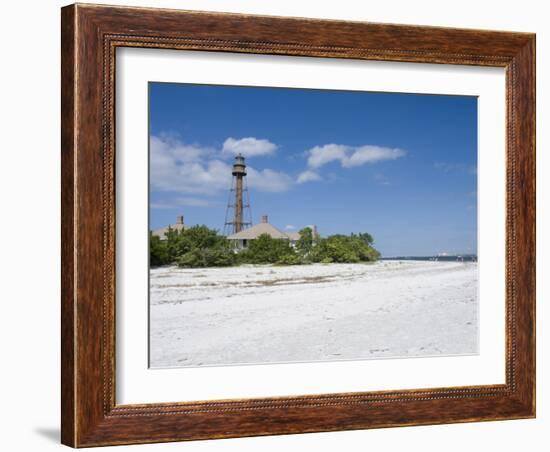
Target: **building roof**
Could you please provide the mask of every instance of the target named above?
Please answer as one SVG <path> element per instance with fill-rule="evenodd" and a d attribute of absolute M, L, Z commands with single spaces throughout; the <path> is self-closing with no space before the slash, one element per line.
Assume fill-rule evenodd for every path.
<path fill-rule="evenodd" d="M 300 239 L 300 233 L 296 231 L 294 232 L 287 232 L 286 234 L 291 241 L 296 241 Z"/>
<path fill-rule="evenodd" d="M 154 235 L 160 237 L 161 239 L 165 239 L 166 237 L 167 232 L 171 229 L 174 231 L 179 232 L 185 229 L 184 220 L 184 216 L 179 214 L 176 218 L 176 223 L 168 226 L 157 229 L 153 231 L 152 230 L 152 235 Z"/>
<path fill-rule="evenodd" d="M 272 225 L 266 222 L 262 222 L 251 227 L 234 234 L 228 236 L 227 238 L 231 240 L 246 240 L 259 238 L 258 237 L 263 234 L 267 234 L 273 238 L 280 239 L 289 239 L 289 236 Z"/>
<path fill-rule="evenodd" d="M 161 239 L 165 238 L 166 235 L 169 229 L 171 229 L 177 232 L 178 232 L 185 229 L 185 225 L 180 223 L 176 223 L 176 224 L 169 225 L 152 231 L 152 234 L 157 236 L 161 238 Z"/>

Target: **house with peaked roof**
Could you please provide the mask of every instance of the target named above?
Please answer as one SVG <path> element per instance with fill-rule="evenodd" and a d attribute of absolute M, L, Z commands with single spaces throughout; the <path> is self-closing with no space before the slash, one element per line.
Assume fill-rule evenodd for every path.
<path fill-rule="evenodd" d="M 300 238 L 299 232 L 284 232 L 269 223 L 267 215 L 262 215 L 260 223 L 236 233 L 232 234 L 227 237 L 228 240 L 232 241 L 237 249 L 241 249 L 246 248 L 251 240 L 255 240 L 262 235 L 266 234 L 275 239 L 288 240 L 291 246 L 294 246 Z M 316 235 L 317 233 L 315 225 L 312 229 Z"/>
<path fill-rule="evenodd" d="M 152 235 L 158 236 L 162 240 L 166 240 L 166 235 L 169 230 L 172 230 L 178 232 L 182 230 L 186 229 L 186 225 L 184 223 L 184 215 L 180 215 L 176 217 L 176 223 L 152 231 Z"/>

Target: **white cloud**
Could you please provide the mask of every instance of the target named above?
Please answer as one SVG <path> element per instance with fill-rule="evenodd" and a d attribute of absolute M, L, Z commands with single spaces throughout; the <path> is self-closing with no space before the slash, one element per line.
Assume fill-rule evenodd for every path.
<path fill-rule="evenodd" d="M 153 190 L 195 195 L 212 195 L 229 189 L 231 182 L 231 165 L 226 162 L 216 158 L 220 153 L 210 148 L 186 144 L 175 138 L 163 136 L 151 136 L 150 143 L 150 182 Z M 292 178 L 285 173 L 269 169 L 257 170 L 248 166 L 248 186 L 261 191 L 276 192 L 286 191 L 292 184 Z"/>
<path fill-rule="evenodd" d="M 296 228 L 296 226 L 292 225 L 286 225 L 285 228 L 285 230 L 295 230 Z"/>
<path fill-rule="evenodd" d="M 318 168 L 332 161 L 338 160 L 341 161 L 347 157 L 347 153 L 350 148 L 349 146 L 334 144 L 328 144 L 321 146 L 317 146 L 313 148 L 308 151 L 309 156 L 308 159 L 308 166 L 312 168 Z"/>
<path fill-rule="evenodd" d="M 347 168 L 351 167 L 360 166 L 367 163 L 374 163 L 385 160 L 394 160 L 405 155 L 405 152 L 397 148 L 389 148 L 369 145 L 365 145 L 355 149 L 348 158 L 342 161 L 342 166 Z"/>
<path fill-rule="evenodd" d="M 162 135 L 160 136 L 151 136 L 150 143 L 151 154 L 158 153 L 160 154 L 168 152 L 180 161 L 183 162 L 192 162 L 199 161 L 207 157 L 215 154 L 215 149 L 203 147 L 196 145 L 185 144 L 175 137 L 168 135 Z"/>
<path fill-rule="evenodd" d="M 234 155 L 241 154 L 246 157 L 252 157 L 262 155 L 269 155 L 274 153 L 278 147 L 277 145 L 266 139 L 259 139 L 252 137 L 248 137 L 239 139 L 231 138 L 232 137 L 226 139 L 223 145 L 222 152 L 226 154 Z"/>
<path fill-rule="evenodd" d="M 176 192 L 185 195 L 213 195 L 229 189 L 231 182 L 231 164 L 218 157 L 224 154 L 235 154 L 239 152 L 246 156 L 254 156 L 271 154 L 277 149 L 276 145 L 267 140 L 250 137 L 240 139 L 228 138 L 224 143 L 222 151 L 194 144 L 190 145 L 172 136 L 163 135 L 150 137 L 150 177 L 152 189 L 157 191 Z M 269 192 L 284 192 L 291 188 L 294 183 L 301 184 L 322 179 L 317 169 L 330 162 L 337 161 L 344 169 L 385 160 L 394 160 L 406 154 L 402 150 L 368 145 L 357 147 L 335 144 L 320 145 L 308 150 L 308 168 L 298 175 L 295 180 L 284 172 L 266 168 L 260 170 L 247 166 L 248 178 L 248 186 L 252 189 Z M 185 196 L 179 198 L 179 205 L 205 205 L 203 199 Z M 153 208 L 169 208 L 167 204 L 156 203 Z"/>
<path fill-rule="evenodd" d="M 300 184 L 308 182 L 317 181 L 321 180 L 321 176 L 316 172 L 311 170 L 306 170 L 299 174 L 296 181 L 299 185 Z"/>
<path fill-rule="evenodd" d="M 272 192 L 280 192 L 287 191 L 291 186 L 293 182 L 291 177 L 285 173 L 275 171 L 270 169 L 256 170 L 251 167 L 247 167 L 248 181 L 248 186 L 251 188 L 257 189 L 261 191 Z"/>
<path fill-rule="evenodd" d="M 152 139 L 150 150 L 150 182 L 153 189 L 161 191 L 172 191 L 189 194 L 212 194 L 221 189 L 229 187 L 231 176 L 231 167 L 224 162 L 217 160 L 209 160 L 205 161 L 195 160 L 203 156 L 200 151 L 182 159 L 182 146 L 171 146 L 164 142 L 157 142 Z"/>
<path fill-rule="evenodd" d="M 342 167 L 349 168 L 363 165 L 369 163 L 374 163 L 386 160 L 394 160 L 405 155 L 403 150 L 396 148 L 392 148 L 370 145 L 365 145 L 357 147 L 337 144 L 329 144 L 321 146 L 316 146 L 308 151 L 308 166 L 315 169 L 333 161 L 339 161 Z"/>

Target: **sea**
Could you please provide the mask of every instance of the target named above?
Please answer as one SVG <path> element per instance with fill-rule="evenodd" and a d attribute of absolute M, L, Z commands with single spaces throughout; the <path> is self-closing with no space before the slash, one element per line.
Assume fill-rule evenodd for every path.
<path fill-rule="evenodd" d="M 425 256 L 410 256 L 388 257 L 381 257 L 380 260 L 403 260 L 426 261 L 431 261 L 454 262 L 477 262 L 477 255 L 469 254 L 463 255 L 447 255 Z"/>

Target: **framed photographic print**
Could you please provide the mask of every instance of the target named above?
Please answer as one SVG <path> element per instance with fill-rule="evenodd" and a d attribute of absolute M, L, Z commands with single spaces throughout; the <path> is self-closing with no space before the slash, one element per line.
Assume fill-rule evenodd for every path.
<path fill-rule="evenodd" d="M 535 417 L 535 38 L 533 34 L 75 4 L 62 9 L 62 443 L 77 447 L 525 418 Z"/>

